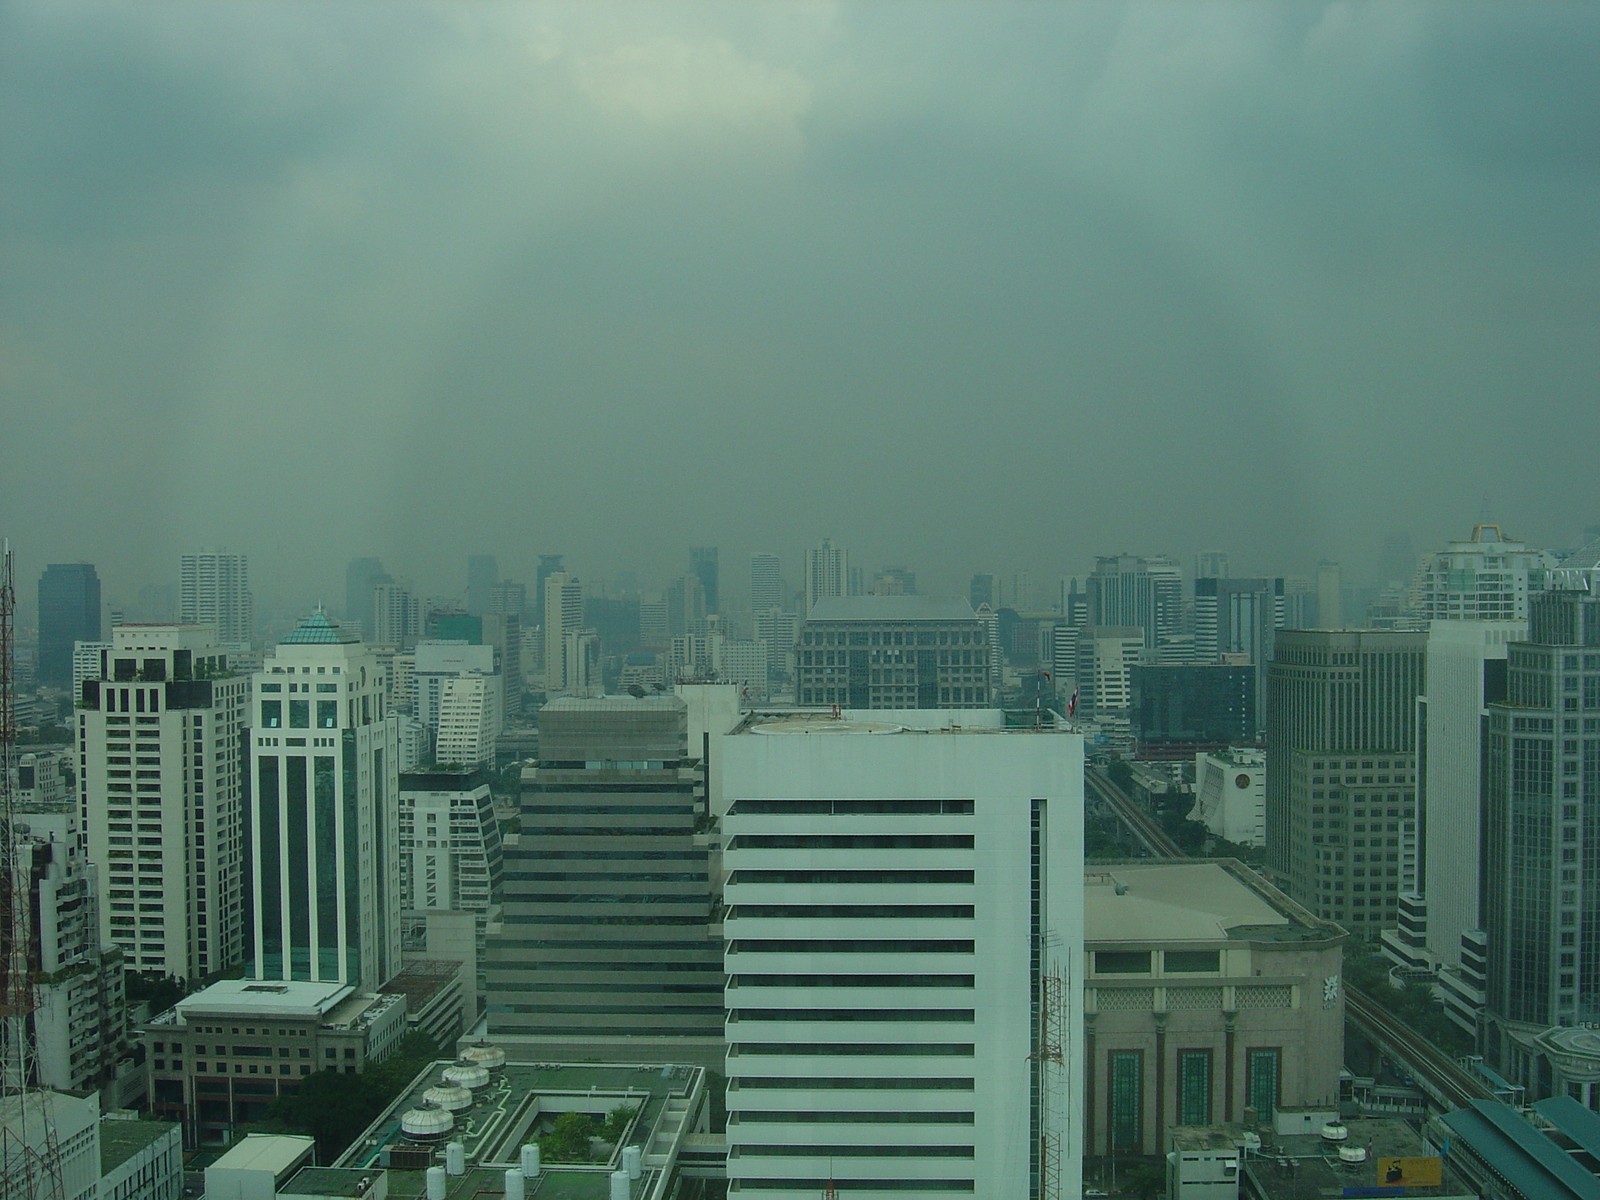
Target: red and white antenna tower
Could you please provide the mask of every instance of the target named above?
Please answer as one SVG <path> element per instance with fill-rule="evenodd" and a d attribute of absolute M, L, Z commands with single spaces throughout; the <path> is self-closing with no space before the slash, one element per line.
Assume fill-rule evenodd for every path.
<path fill-rule="evenodd" d="M 37 994 L 32 974 L 34 930 L 29 903 L 31 856 L 17 837 L 14 778 L 16 739 L 14 684 L 15 595 L 12 554 L 8 540 L 0 553 L 0 909 L 0 1111 L 0 1200 L 64 1200 L 61 1154 L 54 1118 L 54 1095 L 36 1086 L 38 1076 L 32 1016 L 37 1007 Z"/>

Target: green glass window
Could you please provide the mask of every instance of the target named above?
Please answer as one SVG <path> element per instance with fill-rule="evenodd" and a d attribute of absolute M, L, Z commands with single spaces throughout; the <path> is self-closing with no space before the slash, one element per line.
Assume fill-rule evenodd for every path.
<path fill-rule="evenodd" d="M 1280 1050 L 1274 1049 L 1253 1049 L 1248 1052 L 1246 1089 L 1247 1103 L 1255 1108 L 1259 1121 L 1268 1122 L 1273 1118 L 1278 1103 L 1280 1068 Z"/>
<path fill-rule="evenodd" d="M 1178 1054 L 1179 1123 L 1183 1125 L 1209 1125 L 1211 1121 L 1212 1056 L 1210 1050 L 1185 1050 Z"/>
<path fill-rule="evenodd" d="M 261 701 L 261 725 L 266 728 L 277 728 L 281 726 L 282 720 L 282 701 Z"/>
<path fill-rule="evenodd" d="M 1142 1089 L 1142 1053 L 1135 1051 L 1120 1051 L 1109 1054 L 1110 1120 L 1111 1152 L 1138 1153 L 1141 1145 Z"/>
<path fill-rule="evenodd" d="M 337 700 L 317 700 L 317 728 L 330 729 L 337 727 L 338 704 Z"/>
<path fill-rule="evenodd" d="M 310 702 L 306 700 L 289 700 L 289 728 L 310 728 Z"/>

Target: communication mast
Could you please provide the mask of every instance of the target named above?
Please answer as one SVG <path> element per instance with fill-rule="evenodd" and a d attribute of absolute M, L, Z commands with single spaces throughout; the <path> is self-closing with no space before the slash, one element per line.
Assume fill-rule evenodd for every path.
<path fill-rule="evenodd" d="M 1040 1118 L 1038 1157 L 1040 1200 L 1062 1200 L 1062 1164 L 1066 1149 L 1062 1133 L 1068 1102 L 1068 1074 L 1069 1036 L 1067 980 L 1063 976 L 1059 956 L 1052 956 L 1044 962 L 1039 984 L 1039 1041 L 1032 1059 L 1037 1063 Z M 1047 934 L 1042 940 L 1048 948 L 1059 941 Z"/>
<path fill-rule="evenodd" d="M 15 595 L 12 554 L 8 540 L 0 553 L 0 903 L 0 1105 L 0 1200 L 65 1200 L 60 1149 L 54 1118 L 54 1095 L 37 1087 L 37 1066 L 32 1018 L 38 1004 L 32 972 L 34 928 L 29 904 L 31 857 L 17 837 L 14 778 L 16 739 L 14 676 Z"/>

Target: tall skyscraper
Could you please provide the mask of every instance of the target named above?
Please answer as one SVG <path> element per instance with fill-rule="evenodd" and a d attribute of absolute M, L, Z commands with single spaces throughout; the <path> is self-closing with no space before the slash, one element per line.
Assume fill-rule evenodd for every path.
<path fill-rule="evenodd" d="M 1581 1085 L 1583 1102 L 1590 1105 L 1600 1064 L 1591 1035 L 1573 1037 L 1560 1027 L 1593 1026 L 1600 1018 L 1600 796 L 1600 569 L 1557 571 L 1552 589 L 1531 602 L 1528 640 L 1509 645 L 1505 701 L 1489 705 L 1483 772 L 1483 916 L 1487 942 L 1487 1055 L 1500 1072 L 1528 1089 L 1528 1099 L 1566 1091 L 1568 1082 Z"/>
<path fill-rule="evenodd" d="M 1545 589 L 1550 571 L 1558 566 L 1558 558 L 1552 551 L 1530 549 L 1526 543 L 1506 538 L 1497 525 L 1476 525 L 1467 540 L 1450 542 L 1444 550 L 1425 555 L 1416 576 L 1414 603 L 1416 615 L 1427 620 L 1527 621 L 1530 598 Z"/>
<path fill-rule="evenodd" d="M 374 589 L 381 583 L 393 583 L 392 577 L 385 573 L 380 560 L 376 557 L 352 558 L 347 567 L 346 576 L 345 623 L 347 628 L 357 632 L 369 642 L 377 642 L 375 620 Z"/>
<path fill-rule="evenodd" d="M 711 932 L 714 904 L 708 849 L 694 838 L 703 803 L 696 795 L 704 779 L 687 764 L 688 708 L 674 695 L 553 700 L 539 711 L 539 768 L 522 782 L 520 843 L 507 846 L 502 927 L 489 938 L 485 967 L 490 1033 L 540 1038 L 563 1050 L 591 1039 L 697 1038 L 705 1048 L 720 1046 L 723 1031 L 721 942 Z"/>
<path fill-rule="evenodd" d="M 561 692 L 567 687 L 567 635 L 576 633 L 582 628 L 583 612 L 583 587 L 576 578 L 558 571 L 545 578 L 543 598 L 544 612 L 543 630 L 545 646 L 545 691 L 552 696 Z"/>
<path fill-rule="evenodd" d="M 678 636 L 687 633 L 704 634 L 706 616 L 710 610 L 699 577 L 693 573 L 678 577 L 667 590 L 665 599 L 667 604 L 667 629 L 669 636 Z"/>
<path fill-rule="evenodd" d="M 739 1195 L 765 1200 L 820 1194 L 832 1179 L 842 1196 L 897 1190 L 922 1194 L 963 1193 L 1018 1200 L 1044 1194 L 1040 1174 L 1056 1173 L 1062 1197 L 1081 1193 L 1084 1031 L 1076 998 L 1083 953 L 1082 742 L 1074 733 L 939 732 L 815 716 L 755 722 L 721 738 L 724 837 L 729 1176 Z"/>
<path fill-rule="evenodd" d="M 104 893 L 100 937 L 123 951 L 128 969 L 194 980 L 241 962 L 245 955 L 243 890 L 245 841 L 242 732 L 248 703 L 248 683 L 229 669 L 226 649 L 215 644 L 210 627 L 127 625 L 117 628 L 92 677 L 85 680 L 77 707 L 80 796 L 88 859 L 99 866 Z"/>
<path fill-rule="evenodd" d="M 781 609 L 786 607 L 779 559 L 777 555 L 766 553 L 752 554 L 750 591 L 752 612 L 758 614 L 774 608 Z"/>
<path fill-rule="evenodd" d="M 492 590 L 500 581 L 497 561 L 494 555 L 470 555 L 467 561 L 467 610 L 470 615 L 480 616 L 491 610 Z"/>
<path fill-rule="evenodd" d="M 399 721 L 389 710 L 382 669 L 369 649 L 318 611 L 273 649 L 254 679 L 256 713 L 250 740 L 250 831 L 254 925 L 252 932 L 254 979 L 307 980 L 376 989 L 400 967 L 400 914 L 397 799 Z"/>
<path fill-rule="evenodd" d="M 181 556 L 179 622 L 186 624 L 210 624 L 216 628 L 219 643 L 226 646 L 248 648 L 253 638 L 253 601 L 248 582 L 248 561 L 246 555 L 221 552 L 203 552 Z"/>
<path fill-rule="evenodd" d="M 385 579 L 374 584 L 371 594 L 372 625 L 362 635 L 373 645 L 392 646 L 404 650 L 413 648 L 424 630 L 420 599 L 407 581 Z M 352 636 L 355 631 L 345 631 Z"/>
<path fill-rule="evenodd" d="M 805 610 L 808 617 L 817 600 L 848 595 L 849 576 L 847 551 L 834 546 L 830 539 L 824 538 L 818 547 L 807 550 L 805 564 Z"/>
<path fill-rule="evenodd" d="M 720 606 L 718 548 L 714 546 L 691 547 L 690 554 L 690 571 L 699 581 L 704 599 L 706 613 L 720 614 L 722 610 Z"/>
<path fill-rule="evenodd" d="M 94 567 L 89 563 L 50 564 L 40 577 L 38 585 L 38 680 L 42 685 L 65 686 L 71 684 L 74 642 L 99 642 L 102 630 L 100 582 Z"/>
<path fill-rule="evenodd" d="M 969 602 L 975 611 L 986 605 L 992 610 L 999 607 L 994 574 L 980 573 L 972 576 L 969 587 Z"/>
<path fill-rule="evenodd" d="M 1326 630 L 1343 628 L 1345 624 L 1343 576 L 1340 563 L 1328 560 L 1318 562 L 1315 579 L 1317 618 L 1317 628 Z"/>
<path fill-rule="evenodd" d="M 873 581 L 872 594 L 881 596 L 894 595 L 917 595 L 916 574 L 902 566 L 888 566 L 881 569 Z"/>
<path fill-rule="evenodd" d="M 550 575 L 565 571 L 563 564 L 563 555 L 559 554 L 549 555 L 538 555 L 538 564 L 536 576 L 536 589 L 535 593 L 541 606 L 545 595 L 545 583 Z"/>
<path fill-rule="evenodd" d="M 1194 660 L 1199 663 L 1218 663 L 1223 655 L 1246 655 L 1257 677 L 1255 713 L 1265 715 L 1267 664 L 1271 661 L 1277 630 L 1285 626 L 1285 582 L 1280 578 L 1257 578 L 1197 577 L 1194 584 Z"/>
<path fill-rule="evenodd" d="M 499 678 L 479 674 L 456 675 L 444 681 L 439 701 L 434 758 L 435 762 L 493 769 L 496 742 L 500 728 Z"/>
<path fill-rule="evenodd" d="M 1139 626 L 1143 631 L 1144 645 L 1166 661 L 1187 661 L 1193 651 L 1178 639 L 1183 625 L 1183 585 L 1177 567 L 1166 557 L 1144 558 L 1128 555 L 1097 557 L 1095 570 L 1086 580 L 1088 624 L 1098 626 Z"/>
<path fill-rule="evenodd" d="M 1416 797 L 1417 702 L 1423 683 L 1426 634 L 1399 631 L 1283 630 L 1278 634 L 1268 679 L 1266 818 L 1269 864 L 1284 890 L 1317 915 L 1344 924 L 1359 935 L 1374 939 L 1395 921 L 1399 895 L 1415 892 L 1419 868 Z"/>

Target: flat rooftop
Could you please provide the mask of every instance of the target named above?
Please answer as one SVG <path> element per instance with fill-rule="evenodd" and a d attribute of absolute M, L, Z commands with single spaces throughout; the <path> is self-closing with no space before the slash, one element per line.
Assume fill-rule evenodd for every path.
<path fill-rule="evenodd" d="M 101 1175 L 107 1174 L 126 1161 L 179 1127 L 176 1123 L 145 1119 L 123 1119 L 105 1116 L 100 1122 L 101 1156 Z"/>
<path fill-rule="evenodd" d="M 818 600 L 805 619 L 806 624 L 826 622 L 972 621 L 977 621 L 977 615 L 966 597 L 911 596 L 868 596 L 834 597 Z"/>
<path fill-rule="evenodd" d="M 1275 1200 L 1322 1200 L 1326 1197 L 1350 1193 L 1345 1189 L 1374 1189 L 1385 1185 L 1379 1174 L 1380 1159 L 1431 1157 L 1421 1139 L 1406 1121 L 1396 1118 L 1367 1118 L 1344 1121 L 1349 1134 L 1342 1145 L 1370 1150 L 1363 1163 L 1349 1164 L 1340 1161 L 1337 1146 L 1326 1143 L 1316 1134 L 1264 1137 L 1262 1150 L 1241 1155 L 1240 1170 L 1250 1175 L 1260 1194 Z M 1405 1194 L 1424 1195 L 1440 1200 L 1477 1200 L 1478 1193 L 1448 1167 L 1443 1166 L 1440 1186 L 1410 1186 Z"/>
<path fill-rule="evenodd" d="M 457 976 L 464 964 L 457 960 L 422 960 L 408 963 L 381 988 L 382 993 L 406 996 L 408 1012 L 418 1012 L 444 987 Z"/>
<path fill-rule="evenodd" d="M 192 1015 L 235 1014 L 306 1018 L 321 1017 L 355 992 L 351 985 L 297 981 L 263 981 L 246 979 L 220 981 L 178 1002 L 176 1008 L 186 1019 Z"/>
<path fill-rule="evenodd" d="M 1188 860 L 1092 862 L 1085 866 L 1085 942 L 1176 942 L 1235 940 L 1270 941 L 1320 940 L 1344 935 L 1340 927 L 1316 918 L 1235 859 L 1218 860 Z"/>
<path fill-rule="evenodd" d="M 211 1163 L 209 1169 L 270 1171 L 277 1175 L 289 1169 L 303 1156 L 313 1151 L 315 1142 L 311 1137 L 298 1135 L 248 1134 L 245 1138 Z"/>

